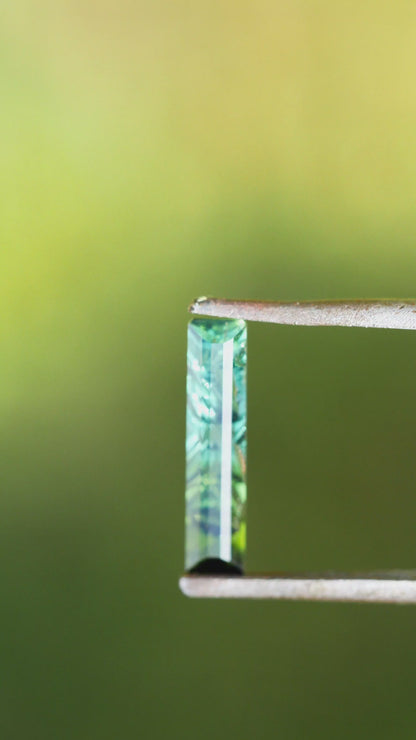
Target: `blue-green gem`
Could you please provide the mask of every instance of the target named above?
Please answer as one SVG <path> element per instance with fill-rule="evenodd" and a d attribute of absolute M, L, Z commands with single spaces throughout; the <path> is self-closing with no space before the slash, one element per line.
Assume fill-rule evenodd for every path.
<path fill-rule="evenodd" d="M 186 442 L 187 477 L 186 484 L 186 543 L 185 566 L 187 570 L 209 571 L 222 570 L 242 572 L 246 537 L 245 507 L 246 503 L 246 430 L 247 424 L 246 391 L 246 352 L 247 332 L 245 322 L 240 320 L 194 319 L 188 325 Z"/>

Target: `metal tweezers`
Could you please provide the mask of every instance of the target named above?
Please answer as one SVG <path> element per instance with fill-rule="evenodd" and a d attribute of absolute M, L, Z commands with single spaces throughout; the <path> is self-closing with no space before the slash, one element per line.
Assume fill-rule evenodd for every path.
<path fill-rule="evenodd" d="M 186 574 L 180 578 L 179 585 L 184 594 L 191 597 L 216 598 L 282 599 L 316 601 L 340 601 L 409 604 L 416 603 L 416 571 L 394 571 L 385 572 L 298 574 L 274 573 L 267 574 L 234 576 Z M 251 301 L 240 301 L 203 297 L 190 304 L 189 311 L 198 315 L 282 324 L 312 326 L 335 326 L 416 330 L 416 300 L 342 301 L 289 302 Z"/>

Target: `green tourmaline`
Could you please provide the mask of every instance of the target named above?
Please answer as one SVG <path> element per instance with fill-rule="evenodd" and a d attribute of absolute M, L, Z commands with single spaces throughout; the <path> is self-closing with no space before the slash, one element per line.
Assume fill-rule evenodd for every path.
<path fill-rule="evenodd" d="M 186 545 L 185 566 L 187 570 L 215 570 L 219 568 L 242 571 L 246 534 L 245 510 L 246 498 L 246 352 L 247 332 L 245 322 L 240 320 L 194 319 L 188 325 L 186 442 L 187 475 L 186 490 Z"/>

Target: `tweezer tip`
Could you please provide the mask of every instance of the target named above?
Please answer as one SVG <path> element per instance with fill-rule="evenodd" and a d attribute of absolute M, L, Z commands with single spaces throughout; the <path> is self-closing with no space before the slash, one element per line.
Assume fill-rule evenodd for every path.
<path fill-rule="evenodd" d="M 183 595 L 190 597 L 192 592 L 189 588 L 188 583 L 186 576 L 184 576 L 179 579 L 179 587 Z"/>
<path fill-rule="evenodd" d="M 209 300 L 207 296 L 200 296 L 193 301 L 188 308 L 189 313 L 198 313 L 198 307 L 205 302 Z"/>

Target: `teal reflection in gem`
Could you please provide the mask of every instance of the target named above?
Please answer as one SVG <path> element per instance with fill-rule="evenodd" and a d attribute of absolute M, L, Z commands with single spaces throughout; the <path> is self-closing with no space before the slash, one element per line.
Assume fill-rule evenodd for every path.
<path fill-rule="evenodd" d="M 246 352 L 247 332 L 245 322 L 240 320 L 193 319 L 188 326 L 187 384 L 186 449 L 187 472 L 186 491 L 186 543 L 185 564 L 186 570 L 208 568 L 214 563 L 230 570 L 242 571 L 246 536 L 245 506 L 246 502 Z"/>

